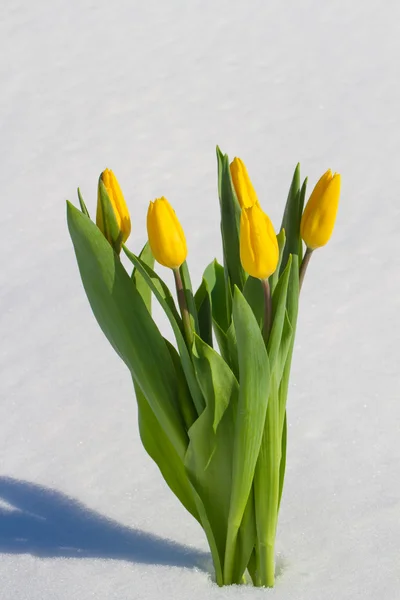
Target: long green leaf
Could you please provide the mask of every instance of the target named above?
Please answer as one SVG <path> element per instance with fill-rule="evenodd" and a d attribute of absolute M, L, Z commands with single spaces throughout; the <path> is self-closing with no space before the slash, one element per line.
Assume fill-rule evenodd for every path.
<path fill-rule="evenodd" d="M 209 346 L 213 347 L 212 326 L 212 311 L 210 294 L 207 282 L 203 277 L 201 284 L 195 294 L 195 302 L 199 325 L 199 335 Z"/>
<path fill-rule="evenodd" d="M 208 522 L 211 528 L 218 555 L 217 565 L 223 566 L 227 532 L 230 500 L 234 431 L 234 417 L 237 407 L 239 388 L 238 382 L 222 357 L 195 334 L 194 338 L 193 357 L 197 377 L 206 401 L 206 408 L 189 431 L 190 442 L 186 456 L 185 465 L 190 479 L 204 506 Z"/>
<path fill-rule="evenodd" d="M 279 407 L 280 421 L 282 424 L 282 436 L 279 493 L 279 503 L 280 505 L 283 488 L 286 462 L 287 426 L 286 407 L 292 356 L 293 354 L 294 342 L 297 319 L 298 311 L 299 287 L 299 280 L 298 257 L 293 255 L 291 274 L 289 281 L 287 296 L 287 317 L 292 331 L 290 344 L 285 357 L 283 353 L 280 359 L 280 363 L 284 365 L 282 374 L 280 374 L 279 395 Z M 284 344 L 282 344 L 282 353 Z M 282 338 L 285 337 L 283 332 Z"/>
<path fill-rule="evenodd" d="M 307 186 L 308 178 L 305 178 L 300 191 L 299 210 L 299 225 L 301 222 L 305 201 L 305 198 Z M 299 246 L 298 253 L 299 265 L 300 267 L 302 261 L 303 255 L 303 244 L 301 236 L 299 236 Z"/>
<path fill-rule="evenodd" d="M 235 430 L 232 485 L 228 532 L 224 570 L 224 579 L 227 584 L 232 582 L 237 538 L 238 532 L 250 493 L 264 429 L 264 425 L 268 399 L 270 380 L 269 361 L 260 329 L 251 308 L 238 288 L 235 288 L 233 303 L 233 319 L 237 340 L 240 382 L 239 400 Z"/>
<path fill-rule="evenodd" d="M 183 327 L 182 320 L 178 312 L 172 295 L 168 287 L 158 274 L 153 269 L 147 260 L 143 260 L 130 251 L 124 244 L 122 248 L 125 254 L 134 266 L 134 273 L 137 280 L 140 276 L 141 280 L 156 297 L 169 318 L 173 319 L 183 335 Z"/>
<path fill-rule="evenodd" d="M 79 202 L 80 204 L 81 210 L 89 219 L 90 217 L 90 216 L 87 208 L 83 198 L 79 186 L 77 190 Z"/>
<path fill-rule="evenodd" d="M 281 342 L 282 332 L 284 324 L 286 309 L 286 303 L 288 287 L 292 263 L 292 257 L 290 254 L 286 267 L 275 288 L 272 298 L 272 327 L 270 336 L 268 342 L 268 354 L 271 372 L 274 369 L 276 360 L 278 356 Z"/>
<path fill-rule="evenodd" d="M 253 311 L 255 317 L 258 323 L 261 330 L 262 330 L 264 321 L 265 313 L 265 305 L 264 294 L 262 284 L 260 279 L 249 276 L 246 282 L 243 290 L 243 294 Z"/>
<path fill-rule="evenodd" d="M 287 440 L 287 416 L 285 411 L 283 426 L 282 430 L 281 447 L 280 471 L 279 476 L 279 491 L 278 512 L 279 510 L 283 491 L 283 487 L 286 467 Z"/>
<path fill-rule="evenodd" d="M 101 328 L 113 347 L 128 367 L 149 403 L 159 422 L 179 456 L 183 457 L 186 451 L 188 440 L 177 400 L 177 386 L 175 370 L 165 342 L 150 315 L 141 297 L 117 256 L 98 228 L 91 222 L 89 218 L 68 202 L 67 213 L 69 231 L 72 239 L 83 284 L 94 314 Z"/>
<path fill-rule="evenodd" d="M 238 349 L 236 333 L 235 327 L 233 321 L 232 322 L 227 331 L 226 336 L 229 354 L 229 366 L 235 375 L 239 380 L 239 370 Z"/>
<path fill-rule="evenodd" d="M 227 300 L 228 293 L 226 286 L 224 267 L 215 259 L 213 262 L 208 265 L 204 272 L 203 277 L 206 281 L 211 295 L 212 311 L 213 320 L 214 320 L 222 331 L 226 332 L 231 322 L 230 305 Z"/>
<path fill-rule="evenodd" d="M 185 296 L 189 314 L 191 323 L 192 330 L 199 335 L 199 327 L 197 311 L 193 293 L 190 275 L 188 267 L 186 260 L 180 267 L 179 270 L 181 275 Z"/>
<path fill-rule="evenodd" d="M 256 541 L 256 528 L 254 502 L 254 492 L 252 487 L 248 500 L 241 524 L 239 529 L 233 577 L 233 582 L 238 584 L 242 582 L 243 574 L 248 567 Z"/>
<path fill-rule="evenodd" d="M 124 252 L 142 276 L 151 290 L 155 295 L 163 309 L 171 324 L 175 337 L 182 362 L 182 365 L 197 413 L 200 415 L 204 407 L 204 401 L 194 373 L 193 366 L 185 340 L 183 336 L 181 319 L 177 313 L 173 299 L 166 285 L 157 274 L 124 246 L 123 245 Z"/>
<path fill-rule="evenodd" d="M 221 228 L 224 258 L 224 263 L 227 269 L 232 290 L 236 284 L 241 291 L 246 280 L 246 275 L 241 265 L 239 245 L 240 227 L 240 206 L 233 186 L 230 172 L 229 159 L 227 154 L 223 154 L 217 146 L 218 176 L 218 190 L 220 202 L 221 220 Z"/>
<path fill-rule="evenodd" d="M 270 276 L 269 281 L 271 292 L 272 294 L 279 279 L 280 272 L 280 268 L 282 263 L 284 250 L 286 242 L 285 230 L 281 229 L 280 233 L 277 236 L 278 245 L 279 249 L 279 258 L 277 268 L 274 273 Z"/>
<path fill-rule="evenodd" d="M 281 433 L 279 417 L 279 408 L 278 385 L 276 378 L 276 373 L 272 370 L 270 392 L 265 423 L 265 427 L 254 477 L 255 516 L 257 532 L 257 580 L 256 585 L 273 587 L 274 582 L 275 552 L 275 539 L 278 513 L 280 486 L 281 444 Z"/>
<path fill-rule="evenodd" d="M 300 164 L 297 164 L 289 191 L 281 226 L 285 230 L 286 238 L 286 242 L 283 254 L 283 257 L 280 268 L 280 274 L 284 271 L 290 254 L 297 254 L 299 250 L 300 230 L 300 219 L 301 217 L 299 208 L 300 200 Z"/>
<path fill-rule="evenodd" d="M 138 270 L 134 267 L 132 274 L 132 279 L 134 282 L 137 290 L 140 294 L 150 314 L 151 314 L 151 290 L 148 285 L 146 281 Z M 147 242 L 144 246 L 139 256 L 142 262 L 152 269 L 153 269 L 155 260 L 153 255 L 151 249 L 149 242 Z"/>
<path fill-rule="evenodd" d="M 180 410 L 182 416 L 185 424 L 186 430 L 189 430 L 192 425 L 197 418 L 197 412 L 192 400 L 187 382 L 182 365 L 180 356 L 173 345 L 169 341 L 165 339 L 165 342 L 169 351 L 175 368 L 178 391 L 178 395 L 177 397 Z"/>

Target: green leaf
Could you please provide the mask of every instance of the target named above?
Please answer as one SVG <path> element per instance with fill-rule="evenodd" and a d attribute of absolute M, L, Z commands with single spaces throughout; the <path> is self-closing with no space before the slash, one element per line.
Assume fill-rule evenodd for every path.
<path fill-rule="evenodd" d="M 235 375 L 239 380 L 239 370 L 238 353 L 236 333 L 235 328 L 233 320 L 229 327 L 226 335 L 229 353 L 229 366 Z"/>
<path fill-rule="evenodd" d="M 252 579 L 253 585 L 257 584 L 256 583 L 256 571 L 257 567 L 256 560 L 256 552 L 254 547 L 250 557 L 249 562 L 247 566 L 248 571 Z"/>
<path fill-rule="evenodd" d="M 213 414 L 212 426 L 215 434 L 219 424 L 230 402 L 236 402 L 239 390 L 238 381 L 227 364 L 217 352 L 196 335 L 194 341 L 193 356 L 194 364 L 197 378 L 207 405 L 208 410 Z"/>
<path fill-rule="evenodd" d="M 254 504 L 254 492 L 252 487 L 243 517 L 239 530 L 238 535 L 237 549 L 235 559 L 233 581 L 238 584 L 241 583 L 242 576 L 249 564 L 256 541 L 256 528 Z"/>
<path fill-rule="evenodd" d="M 206 281 L 211 295 L 212 313 L 213 319 L 218 325 L 223 332 L 226 332 L 231 322 L 231 318 L 228 301 L 228 295 L 225 278 L 225 271 L 223 266 L 221 266 L 216 259 L 208 265 L 204 272 L 203 277 Z"/>
<path fill-rule="evenodd" d="M 290 254 L 286 267 L 279 280 L 275 288 L 272 298 L 272 324 L 271 333 L 268 342 L 268 354 L 271 372 L 274 368 L 279 352 L 286 311 L 286 303 L 289 280 L 292 263 L 292 257 Z"/>
<path fill-rule="evenodd" d="M 122 248 L 127 257 L 135 267 L 133 274 L 137 278 L 141 277 L 143 283 L 145 283 L 149 290 L 153 292 L 169 318 L 172 317 L 183 335 L 183 326 L 181 318 L 178 312 L 172 295 L 168 287 L 158 274 L 153 269 L 150 265 L 148 259 L 146 262 L 134 254 L 123 244 Z"/>
<path fill-rule="evenodd" d="M 122 232 L 117 221 L 112 204 L 109 197 L 107 190 L 100 176 L 98 186 L 98 204 L 100 207 L 104 229 L 104 235 L 114 249 L 117 254 L 119 254 L 122 246 Z"/>
<path fill-rule="evenodd" d="M 191 359 L 183 334 L 183 328 L 181 319 L 178 314 L 171 294 L 167 286 L 155 272 L 124 246 L 123 247 L 124 251 L 128 258 L 134 265 L 158 300 L 171 324 L 174 333 L 182 363 L 182 365 L 197 413 L 200 415 L 204 407 L 204 401 L 194 373 L 194 369 Z"/>
<path fill-rule="evenodd" d="M 243 294 L 253 311 L 254 315 L 261 330 L 262 330 L 264 322 L 265 314 L 265 305 L 264 294 L 261 280 L 260 279 L 249 276 L 246 282 L 243 290 Z"/>
<path fill-rule="evenodd" d="M 229 368 L 220 355 L 196 335 L 194 335 L 193 358 L 197 377 L 206 401 L 206 408 L 190 429 L 189 434 L 190 441 L 186 457 L 185 464 L 191 482 L 203 503 L 208 522 L 211 528 L 218 558 L 216 562 L 220 569 L 223 564 L 227 532 L 230 500 L 234 431 L 234 416 L 236 412 L 239 390 L 238 382 Z M 222 570 L 218 577 L 222 578 Z"/>
<path fill-rule="evenodd" d="M 279 501 L 281 452 L 281 431 L 279 417 L 279 406 L 278 387 L 276 373 L 271 370 L 271 384 L 265 423 L 265 427 L 254 477 L 255 516 L 257 532 L 257 544 L 256 548 L 257 560 L 257 585 L 272 587 L 274 583 L 274 574 L 275 560 L 274 551 Z"/>
<path fill-rule="evenodd" d="M 226 333 L 220 328 L 216 321 L 213 321 L 213 326 L 215 335 L 221 355 L 237 378 L 239 377 L 239 373 L 237 349 L 237 345 L 235 332 L 233 322 L 229 327 Z"/>
<path fill-rule="evenodd" d="M 235 287 L 233 303 L 233 320 L 236 333 L 239 365 L 240 385 L 238 409 L 237 413 L 241 417 L 236 419 L 234 446 L 232 487 L 224 573 L 225 584 L 231 583 L 234 573 L 234 561 L 238 532 L 250 493 L 264 429 L 264 425 L 268 399 L 270 380 L 269 362 L 263 338 L 257 322 L 250 307 L 239 289 Z"/>
<path fill-rule="evenodd" d="M 232 290 L 235 284 L 242 291 L 246 279 L 246 275 L 241 265 L 239 244 L 240 228 L 240 215 L 241 211 L 231 178 L 228 154 L 224 155 L 217 145 L 218 177 L 218 190 L 220 203 L 221 219 L 221 229 L 223 246 L 224 262 L 227 269 Z"/>
<path fill-rule="evenodd" d="M 281 338 L 278 350 L 278 355 L 276 359 L 275 370 L 276 370 L 277 380 L 279 382 L 281 381 L 287 358 L 289 354 L 291 346 L 293 342 L 294 338 L 294 331 L 291 325 L 287 310 L 286 308 L 285 313 L 283 327 L 282 331 Z"/>
<path fill-rule="evenodd" d="M 305 198 L 307 186 L 308 178 L 305 178 L 305 179 L 301 188 L 300 194 L 299 209 L 299 223 L 301 223 L 302 215 L 305 202 Z M 299 267 L 300 267 L 302 261 L 303 255 L 303 244 L 301 236 L 299 236 L 299 247 L 298 251 Z"/>
<path fill-rule="evenodd" d="M 82 213 L 86 215 L 89 219 L 90 217 L 90 216 L 87 208 L 84 201 L 79 187 L 77 189 L 78 197 Z"/>
<path fill-rule="evenodd" d="M 279 375 L 279 407 L 280 421 L 282 424 L 282 441 L 280 467 L 279 500 L 279 505 L 281 500 L 283 488 L 286 462 L 287 426 L 286 408 L 289 382 L 291 363 L 293 352 L 298 309 L 299 289 L 299 280 L 298 257 L 293 255 L 292 268 L 288 286 L 286 311 L 288 320 L 292 331 L 290 343 L 285 356 L 283 347 L 286 345 L 286 341 L 282 345 L 280 363 L 283 367 L 283 371 Z M 284 331 L 281 338 L 284 339 L 285 333 Z"/>
<path fill-rule="evenodd" d="M 164 338 L 174 365 L 176 373 L 176 378 L 178 390 L 178 401 L 180 408 L 181 414 L 187 430 L 189 430 L 192 425 L 197 418 L 197 412 L 193 403 L 185 376 L 180 357 L 174 346 L 169 341 Z"/>
<path fill-rule="evenodd" d="M 274 273 L 270 276 L 269 281 L 271 292 L 272 294 L 279 279 L 280 272 L 280 268 L 282 263 L 284 248 L 285 248 L 286 240 L 285 230 L 281 229 L 280 233 L 277 236 L 278 245 L 279 249 L 279 258 L 277 268 Z"/>
<path fill-rule="evenodd" d="M 149 403 L 160 424 L 179 456 L 183 457 L 186 451 L 188 440 L 177 400 L 178 393 L 175 369 L 165 342 L 149 313 L 141 297 L 117 256 L 101 232 L 89 218 L 67 201 L 67 214 L 69 231 L 72 239 L 83 284 L 94 314 L 103 332 L 113 347 L 128 367 Z"/>
<path fill-rule="evenodd" d="M 178 498 L 186 509 L 191 513 L 196 520 L 200 522 L 200 519 L 193 496 L 192 489 L 188 479 L 182 458 L 178 454 L 160 424 L 140 388 L 137 383 L 133 380 L 138 404 L 139 428 L 141 439 L 145 450 L 158 466 L 164 479 L 172 491 Z"/>
<path fill-rule="evenodd" d="M 290 254 L 297 254 L 299 250 L 300 228 L 300 218 L 301 216 L 299 212 L 300 200 L 300 164 L 297 164 L 289 191 L 281 227 L 285 230 L 286 238 L 286 242 L 283 254 L 283 257 L 280 268 L 280 273 L 282 273 L 286 266 Z"/>
<path fill-rule="evenodd" d="M 132 273 L 132 278 L 135 284 L 137 290 L 140 294 L 150 314 L 151 314 L 151 290 L 143 276 L 137 271 L 135 266 Z M 139 256 L 140 260 L 149 267 L 153 269 L 155 260 L 153 255 L 151 249 L 149 242 L 147 242 L 144 246 Z"/>
<path fill-rule="evenodd" d="M 279 487 L 279 493 L 278 512 L 280 505 L 283 491 L 284 479 L 286 467 L 287 442 L 287 416 L 285 411 L 283 426 L 282 432 L 281 445 L 281 457 L 280 464 Z"/>
<path fill-rule="evenodd" d="M 288 285 L 287 298 L 287 307 L 288 317 L 294 332 L 295 331 L 297 322 L 298 311 L 299 293 L 299 259 L 296 255 L 292 255 L 292 267 L 291 271 Z"/>
<path fill-rule="evenodd" d="M 286 390 L 283 396 L 284 401 L 280 401 L 281 413 L 283 419 L 286 403 L 287 389 L 289 379 L 291 360 L 293 349 L 298 312 L 299 290 L 299 270 L 298 268 L 299 260 L 297 256 L 293 254 L 292 259 L 292 269 L 291 267 L 286 297 L 286 304 L 285 319 L 279 349 L 277 364 L 278 364 L 277 375 L 278 382 L 286 388 Z"/>
<path fill-rule="evenodd" d="M 207 281 L 203 278 L 201 283 L 195 295 L 195 302 L 199 325 L 199 330 L 200 336 L 209 346 L 213 347 L 212 326 L 212 314 L 210 293 L 209 293 Z"/>
<path fill-rule="evenodd" d="M 191 282 L 190 274 L 188 268 L 187 262 L 186 261 L 180 266 L 179 270 L 181 275 L 185 296 L 191 323 L 192 330 L 198 334 L 199 334 L 199 327 L 198 318 L 195 301 L 194 300 Z"/>

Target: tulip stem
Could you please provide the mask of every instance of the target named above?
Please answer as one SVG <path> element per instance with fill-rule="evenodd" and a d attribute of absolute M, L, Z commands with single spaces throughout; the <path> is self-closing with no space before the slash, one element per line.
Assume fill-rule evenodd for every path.
<path fill-rule="evenodd" d="M 300 291 L 301 289 L 305 275 L 308 265 L 310 261 L 313 250 L 308 247 L 307 248 L 302 261 L 299 273 L 299 287 Z"/>
<path fill-rule="evenodd" d="M 180 308 L 184 329 L 186 339 L 189 349 L 191 349 L 193 342 L 193 335 L 188 308 L 185 293 L 182 278 L 178 267 L 173 269 L 177 293 L 178 301 Z"/>
<path fill-rule="evenodd" d="M 267 343 L 269 336 L 271 328 L 272 320 L 272 304 L 271 291 L 268 279 L 262 280 L 262 284 L 264 295 L 264 305 L 265 311 L 263 333 L 263 337 L 265 342 Z"/>

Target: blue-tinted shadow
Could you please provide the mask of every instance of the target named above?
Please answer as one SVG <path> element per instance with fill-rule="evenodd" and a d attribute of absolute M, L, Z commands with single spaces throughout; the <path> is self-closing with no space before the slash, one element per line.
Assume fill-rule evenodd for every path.
<path fill-rule="evenodd" d="M 124 526 L 88 508 L 81 503 L 57 491 L 28 482 L 0 476 L 0 553 L 27 553 L 41 557 L 95 558 L 121 560 L 139 563 L 165 565 L 194 568 L 208 571 L 211 555 L 162 538 L 150 533 Z"/>

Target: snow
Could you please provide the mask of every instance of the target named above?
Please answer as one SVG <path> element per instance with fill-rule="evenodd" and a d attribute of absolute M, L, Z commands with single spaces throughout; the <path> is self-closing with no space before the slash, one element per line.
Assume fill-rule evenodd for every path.
<path fill-rule="evenodd" d="M 399 2 L 306 0 L 231 2 L 104 0 L 3 0 L 0 27 L 1 195 L 0 344 L 1 392 L 0 415 L 0 600 L 175 600 L 275 598 L 279 600 L 393 600 L 399 597 L 400 479 L 399 329 L 400 287 L 399 199 L 400 169 Z M 216 179 L 215 144 L 245 160 L 263 206 L 278 228 L 294 165 L 299 161 L 311 184 L 329 167 L 342 173 L 343 190 L 336 228 L 330 244 L 314 254 L 304 287 L 289 399 L 288 466 L 277 542 L 279 578 L 273 591 L 242 587 L 218 588 L 212 581 L 210 559 L 203 531 L 169 491 L 139 442 L 135 399 L 128 371 L 101 334 L 83 291 L 65 221 L 65 198 L 76 201 L 76 186 L 80 186 L 89 209 L 94 213 L 97 176 L 107 166 L 116 172 L 133 215 L 130 247 L 137 252 L 145 241 L 145 216 L 149 200 L 164 194 L 176 208 L 187 235 L 192 278 L 198 283 L 203 269 L 214 256 L 221 257 Z M 167 323 L 156 310 L 164 334 L 170 335 Z"/>

